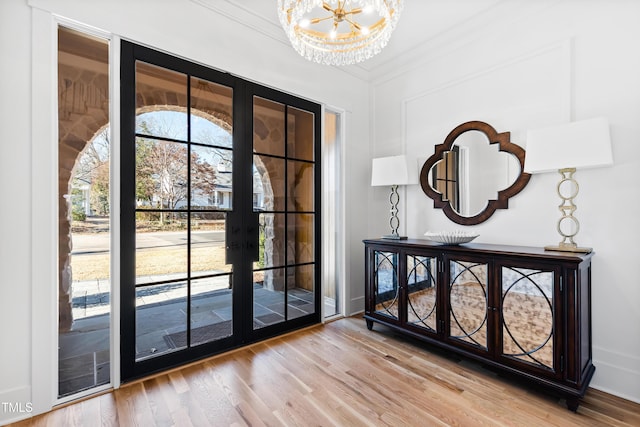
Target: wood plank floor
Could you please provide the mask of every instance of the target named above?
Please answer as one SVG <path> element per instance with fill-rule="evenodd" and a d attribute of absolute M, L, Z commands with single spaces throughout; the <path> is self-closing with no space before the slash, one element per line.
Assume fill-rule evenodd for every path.
<path fill-rule="evenodd" d="M 576 413 L 567 410 L 563 400 L 496 374 L 473 362 L 457 359 L 420 343 L 398 336 L 382 326 L 375 324 L 373 332 L 367 330 L 363 319 L 352 317 L 280 337 L 125 386 L 112 392 L 60 408 L 48 413 L 14 424 L 18 426 L 266 426 L 511 426 L 640 426 L 640 405 L 590 389 Z"/>

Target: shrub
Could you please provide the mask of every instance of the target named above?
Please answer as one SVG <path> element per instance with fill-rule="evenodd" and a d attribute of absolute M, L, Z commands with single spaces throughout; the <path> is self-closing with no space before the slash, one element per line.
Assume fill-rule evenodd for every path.
<path fill-rule="evenodd" d="M 86 215 L 83 209 L 77 209 L 75 205 L 72 210 L 72 220 L 75 221 L 85 221 L 86 219 Z"/>

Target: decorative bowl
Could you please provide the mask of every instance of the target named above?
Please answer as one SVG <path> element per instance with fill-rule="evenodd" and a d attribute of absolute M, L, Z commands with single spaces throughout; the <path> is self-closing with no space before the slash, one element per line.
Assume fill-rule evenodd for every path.
<path fill-rule="evenodd" d="M 452 231 L 443 231 L 435 232 L 427 231 L 424 235 L 430 240 L 445 244 L 455 245 L 457 244 L 468 243 L 480 235 L 470 231 L 460 230 L 454 230 Z"/>

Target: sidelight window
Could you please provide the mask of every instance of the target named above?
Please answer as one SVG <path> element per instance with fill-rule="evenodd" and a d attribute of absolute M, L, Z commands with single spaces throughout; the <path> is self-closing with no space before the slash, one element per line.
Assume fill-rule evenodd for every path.
<path fill-rule="evenodd" d="M 58 396 L 63 397 L 110 382 L 110 296 L 111 286 L 110 263 L 110 186 L 109 77 L 109 40 L 60 26 L 58 30 L 58 272 Z"/>

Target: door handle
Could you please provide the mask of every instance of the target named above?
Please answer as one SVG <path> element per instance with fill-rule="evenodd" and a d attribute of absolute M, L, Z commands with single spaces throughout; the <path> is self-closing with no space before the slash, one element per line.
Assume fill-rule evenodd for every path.
<path fill-rule="evenodd" d="M 247 241 L 246 246 L 247 254 L 251 261 L 259 261 L 259 240 L 260 234 L 259 217 L 259 213 L 255 212 L 251 212 L 249 224 L 246 229 Z"/>
<path fill-rule="evenodd" d="M 225 250 L 225 263 L 230 264 L 234 263 L 236 259 L 236 255 L 243 249 L 239 243 L 241 228 L 237 225 L 230 218 L 230 222 L 226 228 L 225 243 L 226 241 Z"/>
<path fill-rule="evenodd" d="M 248 224 L 244 229 L 232 219 L 230 218 L 226 231 L 225 264 L 231 264 L 237 261 L 241 256 L 252 261 L 259 261 L 259 239 L 260 235 L 259 218 L 259 213 L 253 213 L 249 215 Z"/>

